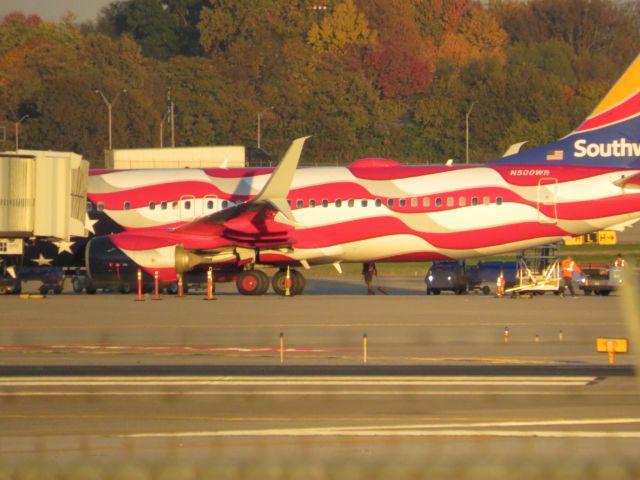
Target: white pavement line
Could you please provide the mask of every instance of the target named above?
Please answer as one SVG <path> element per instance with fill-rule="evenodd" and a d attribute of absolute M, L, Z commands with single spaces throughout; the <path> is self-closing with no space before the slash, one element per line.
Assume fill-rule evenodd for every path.
<path fill-rule="evenodd" d="M 126 390 L 80 391 L 57 390 L 45 391 L 24 391 L 0 392 L 0 398 L 9 397 L 81 396 L 85 397 L 92 396 L 178 396 L 182 397 L 189 396 L 301 396 L 420 396 L 484 396 L 488 395 L 515 396 L 548 396 L 567 397 L 567 391 L 547 390 L 526 391 L 500 390 L 467 390 L 463 391 L 441 390 L 411 390 L 395 389 L 391 390 L 299 390 L 261 390 L 257 391 L 245 390 L 230 390 L 222 391 L 210 390 L 184 391 L 178 390 L 174 391 L 160 390 Z M 617 397 L 626 396 L 637 397 L 637 392 L 624 392 L 620 393 L 604 391 L 605 392 L 588 392 L 589 396 L 609 397 L 613 396 Z"/>
<path fill-rule="evenodd" d="M 528 437 L 551 438 L 625 438 L 636 439 L 640 438 L 640 431 L 562 431 L 526 430 L 522 431 L 512 430 L 443 430 L 417 431 L 413 430 L 401 431 L 380 430 L 376 431 L 341 431 L 307 430 L 303 431 L 289 430 L 273 431 L 246 431 L 200 432 L 142 434 L 136 434 L 120 435 L 120 437 L 133 438 L 171 438 L 194 437 L 382 437 L 477 437 Z"/>
<path fill-rule="evenodd" d="M 535 376 L 531 377 L 519 376 L 466 376 L 376 377 L 157 377 L 137 377 L 116 376 L 112 377 L 10 377 L 0 378 L 0 386 L 135 386 L 183 386 L 188 385 L 221 386 L 329 386 L 347 385 L 362 386 L 397 386 L 408 385 L 423 386 L 427 385 L 440 386 L 524 386 L 528 385 L 545 386 L 584 386 L 595 381 L 598 377 L 588 376 Z"/>
<path fill-rule="evenodd" d="M 596 425 L 612 425 L 640 423 L 640 418 L 615 418 L 611 419 L 550 420 L 519 422 L 481 422 L 471 423 L 400 425 L 396 426 L 372 426 L 305 428 L 270 429 L 256 430 L 237 430 L 215 431 L 124 434 L 119 437 L 142 438 L 210 437 L 230 437 L 253 436 L 267 437 L 274 436 L 303 436 L 307 437 L 316 436 L 356 436 L 361 437 L 384 436 L 409 436 L 413 437 L 454 436 L 493 436 L 516 437 L 593 438 L 640 438 L 640 431 L 577 431 L 569 430 L 565 431 L 537 430 L 508 430 L 508 428 L 521 427 Z M 493 430 L 486 430 L 487 427 L 493 427 Z M 494 430 L 497 426 L 502 430 Z"/>
<path fill-rule="evenodd" d="M 564 430 L 539 430 L 543 426 L 566 426 L 635 424 L 640 423 L 640 418 L 618 419 L 554 420 L 546 421 L 508 422 L 487 422 L 447 424 L 382 426 L 288 428 L 280 429 L 207 431 L 147 433 L 125 434 L 118 436 L 132 438 L 168 438 L 191 437 L 233 437 L 256 436 L 262 437 L 283 436 L 311 437 L 316 436 L 328 437 L 333 436 L 352 436 L 363 437 L 386 436 L 422 437 L 445 436 L 487 436 L 520 437 L 577 438 L 640 438 L 640 431 L 586 431 Z M 511 430 L 515 427 L 528 427 L 536 427 L 536 430 Z"/>

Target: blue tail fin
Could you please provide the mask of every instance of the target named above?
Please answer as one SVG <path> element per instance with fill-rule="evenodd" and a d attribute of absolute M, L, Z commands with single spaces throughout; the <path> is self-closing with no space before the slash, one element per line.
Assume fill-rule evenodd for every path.
<path fill-rule="evenodd" d="M 491 163 L 527 164 L 558 164 L 627 167 L 640 166 L 640 54 L 628 68 L 591 114 L 585 119 L 581 125 L 567 136 L 552 143 L 516 154 L 504 157 Z"/>

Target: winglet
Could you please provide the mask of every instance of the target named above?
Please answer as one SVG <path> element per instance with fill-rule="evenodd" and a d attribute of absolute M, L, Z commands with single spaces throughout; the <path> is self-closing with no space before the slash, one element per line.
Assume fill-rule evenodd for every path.
<path fill-rule="evenodd" d="M 268 202 L 276 209 L 280 211 L 288 220 L 293 220 L 293 215 L 289 206 L 286 200 L 291 187 L 294 175 L 298 165 L 304 143 L 310 137 L 306 136 L 294 140 L 278 165 L 270 177 L 265 186 L 250 203 L 263 203 Z"/>

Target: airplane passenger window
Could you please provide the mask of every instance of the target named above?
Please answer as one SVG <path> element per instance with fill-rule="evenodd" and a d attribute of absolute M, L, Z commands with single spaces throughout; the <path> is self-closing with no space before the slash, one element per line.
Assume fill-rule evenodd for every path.
<path fill-rule="evenodd" d="M 435 206 L 439 207 L 442 206 L 442 198 L 438 198 L 440 197 L 436 198 L 435 202 Z"/>
<path fill-rule="evenodd" d="M 100 212 L 104 211 L 104 203 L 102 202 L 98 202 L 97 205 L 97 211 Z"/>
<path fill-rule="evenodd" d="M 472 197 L 471 202 L 472 205 L 474 206 L 478 205 L 478 198 L 476 197 Z"/>
<path fill-rule="evenodd" d="M 406 199 L 400 199 L 399 204 L 400 207 L 405 207 L 406 205 Z"/>
<path fill-rule="evenodd" d="M 93 209 L 93 206 L 91 202 L 87 202 L 86 205 L 86 210 L 89 214 Z"/>
<path fill-rule="evenodd" d="M 387 206 L 392 207 L 393 207 L 395 202 L 394 203 L 394 199 L 388 199 L 387 202 Z"/>
<path fill-rule="evenodd" d="M 224 209 L 228 207 L 229 203 L 227 200 L 223 200 L 221 204 L 221 207 Z"/>
<path fill-rule="evenodd" d="M 430 198 L 428 197 L 424 197 L 423 200 L 423 207 L 429 207 L 430 205 Z"/>
<path fill-rule="evenodd" d="M 166 210 L 168 206 L 167 202 L 166 201 L 162 201 L 164 202 L 161 202 L 161 208 L 162 210 Z"/>
<path fill-rule="evenodd" d="M 175 201 L 173 202 L 172 203 L 172 209 L 176 210 L 178 207 L 178 203 L 179 202 Z"/>
<path fill-rule="evenodd" d="M 353 199 L 349 199 L 348 202 L 348 207 L 354 207 L 355 203 L 355 200 Z"/>
<path fill-rule="evenodd" d="M 298 199 L 296 202 L 296 207 L 299 208 L 303 208 L 304 206 L 304 201 L 302 199 Z"/>
<path fill-rule="evenodd" d="M 329 202 L 327 201 L 329 200 L 323 199 L 322 201 L 322 205 L 324 208 L 328 207 Z"/>
<path fill-rule="evenodd" d="M 448 207 L 450 207 L 454 206 L 454 198 L 452 197 L 447 197 L 446 203 Z"/>
<path fill-rule="evenodd" d="M 459 200 L 459 206 L 462 207 L 466 206 L 466 197 L 460 197 Z"/>
<path fill-rule="evenodd" d="M 410 201 L 410 202 L 411 207 L 417 207 L 418 205 L 418 199 L 416 197 L 412 197 Z"/>
<path fill-rule="evenodd" d="M 212 200 L 208 200 L 207 203 L 207 209 L 211 210 L 213 209 L 214 203 Z"/>
<path fill-rule="evenodd" d="M 497 197 L 496 200 L 496 204 L 498 205 L 502 205 L 503 201 L 502 197 Z"/>
<path fill-rule="evenodd" d="M 124 210 L 129 210 L 131 206 L 129 201 L 125 201 L 123 207 Z"/>
<path fill-rule="evenodd" d="M 483 204 L 485 205 L 489 205 L 490 203 L 490 197 L 486 196 L 484 197 L 483 198 Z"/>
<path fill-rule="evenodd" d="M 310 199 L 309 201 L 309 205 L 312 209 L 313 208 L 316 206 L 316 200 L 314 199 Z"/>
<path fill-rule="evenodd" d="M 339 208 L 340 208 L 342 204 L 342 200 L 340 199 L 336 199 L 335 202 L 335 206 Z"/>
<path fill-rule="evenodd" d="M 188 200 L 184 202 L 184 209 L 187 210 L 191 209 L 191 201 Z"/>
<path fill-rule="evenodd" d="M 290 208 L 292 205 L 292 204 L 291 200 L 288 199 L 287 202 Z"/>
<path fill-rule="evenodd" d="M 381 199 L 376 199 L 375 201 L 375 205 L 376 207 L 380 207 L 382 204 L 382 203 Z"/>
<path fill-rule="evenodd" d="M 368 200 L 364 199 L 361 202 L 361 206 L 363 207 L 367 207 L 368 205 Z"/>
<path fill-rule="evenodd" d="M 151 210 L 155 210 L 156 204 L 155 202 L 149 202 L 149 209 Z"/>

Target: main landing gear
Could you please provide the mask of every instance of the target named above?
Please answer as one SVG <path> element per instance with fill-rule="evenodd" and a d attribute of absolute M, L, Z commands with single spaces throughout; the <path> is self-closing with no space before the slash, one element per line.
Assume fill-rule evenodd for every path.
<path fill-rule="evenodd" d="M 244 295 L 261 295 L 267 292 L 269 285 L 269 278 L 262 270 L 246 270 L 240 273 L 236 280 L 236 285 L 239 292 Z M 303 275 L 299 272 L 295 270 L 290 270 L 291 285 L 290 292 L 291 295 L 298 295 L 303 293 L 305 286 L 305 280 Z M 279 295 L 284 295 L 285 291 L 286 269 L 281 269 L 272 276 L 271 283 L 274 292 Z"/>

